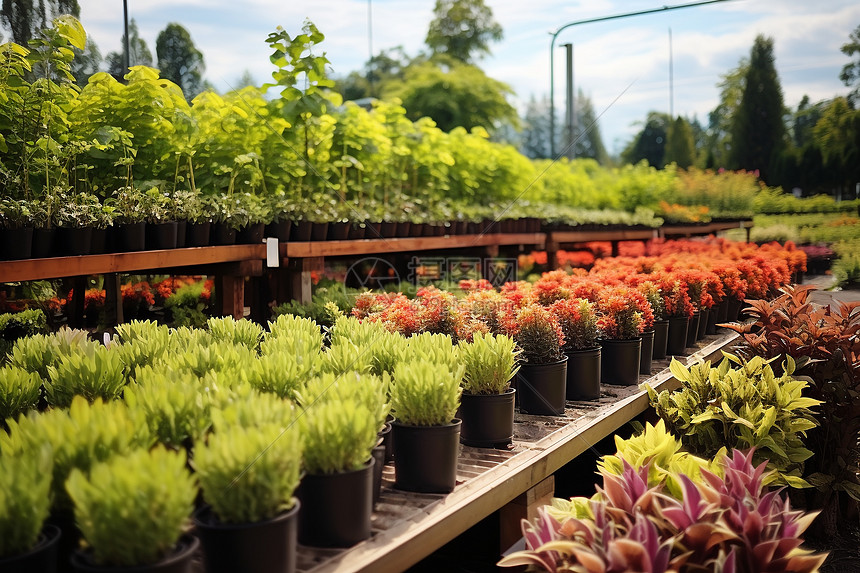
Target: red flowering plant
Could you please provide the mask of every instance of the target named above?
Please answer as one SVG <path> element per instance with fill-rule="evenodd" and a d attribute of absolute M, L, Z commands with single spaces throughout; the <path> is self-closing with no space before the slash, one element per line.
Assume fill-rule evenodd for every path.
<path fill-rule="evenodd" d="M 536 303 L 528 303 L 517 309 L 511 308 L 503 308 L 500 314 L 501 325 L 503 333 L 513 338 L 522 352 L 520 356 L 523 361 L 532 364 L 547 364 L 557 362 L 563 359 L 562 348 L 565 342 L 564 334 L 555 315 L 549 310 Z"/>
<path fill-rule="evenodd" d="M 582 276 L 574 275 L 569 277 L 565 282 L 565 286 L 570 293 L 571 298 L 579 298 L 588 300 L 592 302 L 596 302 L 600 291 L 604 286 L 594 275 Z"/>
<path fill-rule="evenodd" d="M 459 281 L 458 286 L 461 290 L 468 292 L 476 290 L 495 290 L 495 288 L 491 282 L 485 279 L 480 279 L 476 280 L 472 279 L 464 279 Z"/>
<path fill-rule="evenodd" d="M 598 324 L 601 334 L 601 338 L 610 339 L 632 339 L 640 336 L 647 322 L 653 323 L 653 314 L 646 299 L 638 290 L 625 286 L 609 286 L 600 291 L 597 302 L 597 307 L 599 315 Z"/>
<path fill-rule="evenodd" d="M 637 288 L 647 301 L 652 311 L 652 319 L 650 324 L 646 321 L 645 330 L 653 329 L 653 321 L 665 320 L 667 317 L 666 309 L 663 295 L 659 286 L 651 280 L 644 280 L 638 284 Z"/>
<path fill-rule="evenodd" d="M 500 317 L 500 311 L 506 303 L 506 299 L 499 293 L 494 290 L 475 290 L 468 293 L 461 303 L 461 309 L 467 316 L 467 322 L 466 327 L 467 331 L 479 327 L 474 323 L 480 323 L 486 326 L 486 331 L 495 334 L 503 333 Z"/>
<path fill-rule="evenodd" d="M 459 334 L 463 331 L 465 316 L 458 310 L 458 298 L 450 292 L 441 290 L 431 285 L 418 290 L 416 299 L 414 303 L 416 307 L 420 332 L 427 332 L 437 334 L 446 334 L 451 336 L 456 344 Z"/>
<path fill-rule="evenodd" d="M 742 302 L 746 297 L 746 293 L 748 286 L 747 282 L 742 276 L 735 263 L 729 262 L 723 262 L 713 265 L 712 272 L 716 274 L 722 285 L 724 296 L 732 298 Z"/>
<path fill-rule="evenodd" d="M 667 317 L 683 317 L 690 318 L 694 315 L 695 309 L 689 295 L 686 284 L 680 280 L 673 274 L 668 274 L 662 280 L 660 289 L 663 296 L 664 305 Z"/>
<path fill-rule="evenodd" d="M 532 284 L 525 281 L 512 281 L 503 284 L 500 290 L 507 304 L 515 308 L 519 308 L 528 302 L 532 288 Z"/>
<path fill-rule="evenodd" d="M 563 349 L 569 351 L 593 348 L 597 346 L 598 326 L 597 313 L 594 304 L 585 299 L 560 299 L 551 304 L 548 308 L 556 317 L 564 335 L 565 343 Z"/>

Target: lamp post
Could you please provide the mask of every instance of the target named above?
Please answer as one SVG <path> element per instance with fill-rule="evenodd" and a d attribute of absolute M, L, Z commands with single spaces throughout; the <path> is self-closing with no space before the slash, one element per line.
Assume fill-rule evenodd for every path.
<path fill-rule="evenodd" d="M 125 70 L 127 71 L 122 74 L 127 73 L 130 66 L 130 43 L 128 25 L 128 9 L 127 0 L 123 0 L 124 20 L 124 58 Z"/>
<path fill-rule="evenodd" d="M 728 1 L 730 0 L 704 0 L 680 5 L 667 6 L 646 10 L 613 15 L 576 21 L 568 23 L 558 28 L 555 32 L 551 32 L 552 36 L 550 46 L 550 129 L 551 135 L 550 140 L 551 156 L 555 159 L 555 140 L 554 136 L 555 130 L 554 93 L 554 51 L 557 38 L 562 31 L 574 26 L 611 20 L 637 16 L 705 5 Z"/>
<path fill-rule="evenodd" d="M 574 143 L 576 135 L 576 121 L 574 91 L 573 58 L 573 43 L 569 43 L 561 45 L 566 49 L 566 69 L 567 73 L 566 96 L 566 144 L 567 155 L 570 160 L 576 159 L 576 152 Z"/>

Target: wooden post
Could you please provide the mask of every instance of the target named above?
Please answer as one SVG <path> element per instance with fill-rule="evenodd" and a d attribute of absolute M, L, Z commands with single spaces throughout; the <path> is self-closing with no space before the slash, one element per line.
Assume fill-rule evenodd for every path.
<path fill-rule="evenodd" d="M 81 328 L 85 325 L 83 319 L 85 308 L 85 295 L 87 284 L 87 276 L 76 276 L 71 278 L 71 282 L 73 291 L 73 296 L 69 306 L 67 308 L 68 323 L 70 327 L 77 328 Z"/>
<path fill-rule="evenodd" d="M 559 267 L 558 254 L 559 246 L 558 242 L 553 239 L 550 233 L 545 243 L 547 256 L 547 270 L 550 271 L 557 270 Z"/>
<path fill-rule="evenodd" d="M 537 509 L 541 506 L 550 504 L 554 493 L 554 474 L 546 478 L 504 506 L 500 510 L 500 551 L 504 552 L 522 537 L 521 519 L 534 520 L 537 516 Z"/>
<path fill-rule="evenodd" d="M 300 258 L 292 257 L 288 263 L 288 267 L 290 290 L 290 295 L 292 299 L 304 304 L 311 303 L 313 285 L 311 273 L 313 272 L 322 273 L 324 269 L 324 257 L 306 257 Z"/>
<path fill-rule="evenodd" d="M 232 316 L 237 319 L 241 319 L 244 314 L 244 277 L 220 274 L 215 276 L 215 284 L 219 315 L 225 316 Z"/>
<path fill-rule="evenodd" d="M 110 330 L 117 325 L 124 322 L 122 297 L 120 279 L 118 273 L 108 273 L 104 275 L 105 297 L 105 327 Z"/>

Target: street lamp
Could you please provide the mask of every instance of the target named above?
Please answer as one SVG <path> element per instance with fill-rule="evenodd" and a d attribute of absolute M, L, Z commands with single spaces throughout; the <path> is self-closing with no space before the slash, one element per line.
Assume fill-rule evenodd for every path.
<path fill-rule="evenodd" d="M 554 51 L 556 41 L 560 33 L 568 28 L 579 25 L 643 15 L 711 4 L 728 1 L 730 0 L 704 0 L 680 5 L 668 6 L 646 10 L 613 15 L 576 21 L 568 23 L 558 28 L 555 32 L 551 32 L 552 37 L 550 46 L 550 145 L 552 158 L 555 159 L 555 140 L 554 136 L 555 130 L 554 91 Z M 572 68 L 570 71 L 572 77 Z M 572 83 L 572 79 L 568 83 Z"/>

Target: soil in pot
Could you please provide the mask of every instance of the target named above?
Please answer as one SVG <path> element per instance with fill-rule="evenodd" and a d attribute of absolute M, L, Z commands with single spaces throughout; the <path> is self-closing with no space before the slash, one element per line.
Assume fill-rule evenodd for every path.
<path fill-rule="evenodd" d="M 59 528 L 53 525 L 45 524 L 35 547 L 23 554 L 4 558 L 0 558 L 0 570 L 4 573 L 56 573 L 58 562 L 58 548 L 61 532 Z"/>
<path fill-rule="evenodd" d="M 303 545 L 322 547 L 349 547 L 369 537 L 371 533 L 371 520 L 373 497 L 373 473 L 374 461 L 372 457 L 366 465 L 357 470 L 332 474 L 305 474 L 297 491 L 297 495 L 303 507 L 299 513 L 298 540 Z"/>
<path fill-rule="evenodd" d="M 267 573 L 273 571 L 294 573 L 296 563 L 297 529 L 300 504 L 297 500 L 293 508 L 270 519 L 256 523 L 226 524 L 220 523 L 213 514 L 211 508 L 205 506 L 195 513 L 194 521 L 197 534 L 202 544 L 203 555 L 207 573 L 231 573 L 239 571 L 246 573 Z"/>
<path fill-rule="evenodd" d="M 566 355 L 561 361 L 547 364 L 534 364 L 522 363 L 515 380 L 519 398 L 519 407 L 521 412 L 537 415 L 564 415 L 566 393 L 568 359 Z"/>
<path fill-rule="evenodd" d="M 80 573 L 193 573 L 193 558 L 200 545 L 199 539 L 191 535 L 183 535 L 172 554 L 153 564 L 130 567 L 110 566 L 99 566 L 92 561 L 91 552 L 87 550 L 78 550 L 71 556 L 72 569 Z"/>
<path fill-rule="evenodd" d="M 463 393 L 461 397 L 461 403 L 458 416 L 462 421 L 460 437 L 460 442 L 466 445 L 477 447 L 505 449 L 512 441 L 514 417 L 514 399 L 515 391 L 512 387 L 501 394 L 488 394 L 480 395 Z"/>
<path fill-rule="evenodd" d="M 396 421 L 392 424 L 392 433 L 394 449 L 395 488 L 403 490 L 427 493 L 450 493 L 456 485 L 457 462 L 459 451 L 459 443 L 461 419 L 454 419 L 450 424 L 438 426 L 411 426 L 402 424 Z"/>
<path fill-rule="evenodd" d="M 567 400 L 599 400 L 600 396 L 601 366 L 601 348 L 598 346 L 594 348 L 567 351 L 568 362 L 567 367 L 566 396 Z"/>
<path fill-rule="evenodd" d="M 684 316 L 677 316 L 675 317 L 670 317 L 668 322 L 667 339 L 667 346 L 666 351 L 667 355 L 675 356 L 684 355 L 686 346 L 687 336 L 687 332 L 689 324 L 689 319 Z"/>
<path fill-rule="evenodd" d="M 641 351 L 641 337 L 632 339 L 605 339 L 601 341 L 602 352 L 601 371 L 601 383 L 622 386 L 637 385 L 639 376 Z"/>
<path fill-rule="evenodd" d="M 639 373 L 641 374 L 650 375 L 651 371 L 655 331 L 651 330 L 642 333 L 642 342 L 640 350 L 640 364 Z"/>
<path fill-rule="evenodd" d="M 652 359 L 656 360 L 665 359 L 667 351 L 669 320 L 654 321 L 654 341 L 652 353 Z"/>

